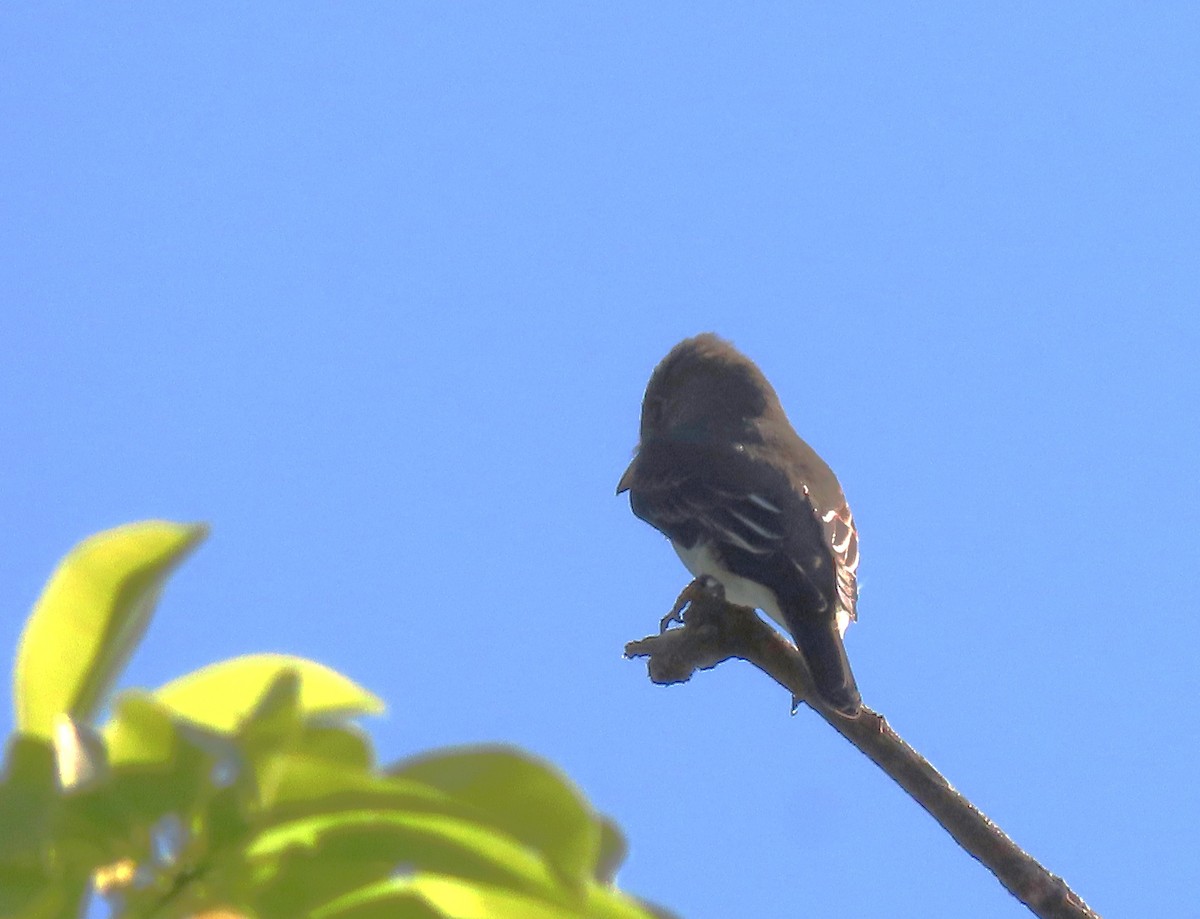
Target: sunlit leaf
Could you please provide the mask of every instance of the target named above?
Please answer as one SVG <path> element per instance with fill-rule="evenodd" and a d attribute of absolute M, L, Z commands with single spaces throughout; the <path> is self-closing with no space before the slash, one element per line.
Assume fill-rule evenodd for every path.
<path fill-rule="evenodd" d="M 122 526 L 88 538 L 72 549 L 55 570 L 30 615 L 19 645 L 14 676 L 14 697 L 17 728 L 23 732 L 49 738 L 57 714 L 64 713 L 81 722 L 90 721 L 142 636 L 167 575 L 207 533 L 206 526 L 149 521 Z"/>
<path fill-rule="evenodd" d="M 279 654 L 259 654 L 244 656 L 210 665 L 166 684 L 155 693 L 158 699 L 179 715 L 216 730 L 233 731 L 255 707 L 263 694 L 281 674 L 292 670 L 299 679 L 299 709 L 307 717 L 318 715 L 350 717 L 381 712 L 384 706 L 381 700 L 348 678 L 325 666 L 307 659 Z"/>
<path fill-rule="evenodd" d="M 173 756 L 177 740 L 177 730 L 171 711 L 145 691 L 128 691 L 121 694 L 114 704 L 112 716 L 103 729 L 110 765 L 134 765 L 167 764 Z"/>
<path fill-rule="evenodd" d="M 441 814 L 472 822 L 479 822 L 478 810 L 468 803 L 459 801 L 424 783 L 343 768 L 338 763 L 305 753 L 291 752 L 274 757 L 266 767 L 271 777 L 271 796 L 262 803 L 270 809 L 262 818 L 269 826 L 305 817 L 338 811 L 392 811 Z"/>
<path fill-rule="evenodd" d="M 564 890 L 547 869 L 545 863 L 526 847 L 484 826 L 445 815 L 402 812 L 346 811 L 292 821 L 266 831 L 246 851 L 251 859 L 276 857 L 291 849 L 308 847 L 335 858 L 382 858 L 394 865 L 405 865 L 523 891 L 543 900 L 569 902 L 578 898 L 574 892 Z"/>
<path fill-rule="evenodd" d="M 297 750 L 305 754 L 334 763 L 351 772 L 365 772 L 371 769 L 376 761 L 369 736 L 355 724 L 348 723 L 335 726 L 329 725 L 307 724 L 297 746 Z"/>
<path fill-rule="evenodd" d="M 300 677 L 296 670 L 289 668 L 279 671 L 259 696 L 253 708 L 237 727 L 235 736 L 237 745 L 248 758 L 253 759 L 279 751 L 292 749 L 302 734 L 304 726 L 304 715 L 300 703 Z"/>
<path fill-rule="evenodd" d="M 446 919 L 451 916 L 457 919 L 458 913 L 447 913 L 437 908 L 415 887 L 412 878 L 388 879 L 362 887 L 312 910 L 311 919 L 388 919 L 393 916 L 399 919 Z M 537 915 L 531 915 L 528 919 L 537 919 Z"/>
<path fill-rule="evenodd" d="M 452 876 L 422 873 L 411 877 L 390 878 L 354 891 L 312 911 L 312 919 L 386 919 L 391 916 L 409 916 L 405 910 L 422 906 L 427 912 L 412 912 L 412 916 L 451 917 L 455 919 L 651 919 L 652 913 L 642 910 L 628 898 L 600 889 L 590 901 L 575 908 L 547 902 L 506 888 L 466 881 Z"/>
<path fill-rule="evenodd" d="M 390 860 L 360 853 L 348 855 L 312 848 L 297 849 L 293 848 L 281 854 L 279 858 L 270 862 L 247 886 L 253 892 L 255 912 L 259 919 L 293 919 L 311 916 L 314 908 L 362 887 L 376 883 L 395 874 L 395 865 Z"/>
<path fill-rule="evenodd" d="M 513 748 L 485 746 L 440 751 L 401 763 L 390 772 L 395 776 L 425 782 L 452 797 L 472 803 L 488 822 L 535 849 L 564 877 L 581 884 L 595 876 L 601 850 L 601 831 L 598 819 L 573 785 L 555 769 Z"/>
<path fill-rule="evenodd" d="M 215 789 L 217 764 L 236 761 L 236 749 L 228 738 L 205 731 L 179 719 L 152 695 L 143 691 L 136 690 L 123 692 L 115 702 L 112 716 L 103 729 L 109 758 L 109 781 L 101 793 L 130 820 L 148 824 L 169 813 L 188 814 Z"/>
<path fill-rule="evenodd" d="M 458 917 L 441 911 L 432 906 L 419 892 L 411 890 L 396 890 L 378 891 L 370 887 L 368 893 L 357 899 L 341 898 L 315 910 L 310 915 L 315 919 L 458 919 Z"/>
<path fill-rule="evenodd" d="M 280 804 L 299 804 L 301 814 L 313 814 L 316 808 L 330 808 L 330 803 L 316 803 L 326 794 L 329 781 L 339 785 L 379 784 L 382 780 L 371 773 L 369 766 L 373 758 L 365 735 L 348 730 L 352 725 L 334 727 L 309 723 L 304 720 L 298 701 L 298 678 L 294 670 L 282 671 L 255 709 L 242 723 L 232 738 L 240 753 L 241 761 L 252 773 L 254 780 L 255 810 L 277 810 Z"/>

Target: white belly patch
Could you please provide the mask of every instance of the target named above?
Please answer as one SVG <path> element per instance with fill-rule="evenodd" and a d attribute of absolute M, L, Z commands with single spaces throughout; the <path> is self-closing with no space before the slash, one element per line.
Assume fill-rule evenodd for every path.
<path fill-rule="evenodd" d="M 787 626 L 782 616 L 776 596 L 773 591 L 759 583 L 732 573 L 722 566 L 707 543 L 699 543 L 690 550 L 672 542 L 673 547 L 693 577 L 708 576 L 719 582 L 724 589 L 726 600 L 735 605 L 759 609 L 787 631 Z M 836 615 L 838 632 L 843 636 L 851 620 L 845 610 L 838 608 Z"/>

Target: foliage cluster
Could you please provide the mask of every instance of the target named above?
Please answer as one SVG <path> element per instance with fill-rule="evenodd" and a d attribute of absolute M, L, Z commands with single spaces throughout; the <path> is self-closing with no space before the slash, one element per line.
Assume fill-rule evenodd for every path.
<path fill-rule="evenodd" d="M 279 655 L 252 655 L 208 666 L 153 691 L 129 689 L 111 699 L 113 686 L 148 622 L 167 575 L 205 536 L 205 527 L 150 520 L 101 533 L 79 544 L 59 565 L 30 616 L 18 651 L 14 680 L 17 731 L 8 743 L 0 792 L 0 915 L 29 919 L 79 917 L 93 891 L 105 896 L 117 916 L 354 919 L 558 919 L 564 917 L 643 919 L 664 914 L 615 889 L 612 879 L 625 851 L 621 835 L 555 770 L 513 748 L 464 748 L 421 755 L 384 769 L 377 766 L 369 739 L 352 719 L 382 710 L 380 700 L 345 677 L 313 661 Z"/>

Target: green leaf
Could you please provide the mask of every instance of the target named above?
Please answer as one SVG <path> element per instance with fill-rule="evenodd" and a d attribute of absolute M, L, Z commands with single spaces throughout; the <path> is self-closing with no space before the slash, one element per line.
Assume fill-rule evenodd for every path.
<path fill-rule="evenodd" d="M 79 916 L 91 866 L 66 857 L 59 851 L 62 802 L 55 774 L 55 754 L 50 744 L 41 738 L 17 735 L 8 744 L 3 778 L 0 782 L 0 915 L 32 919 Z"/>
<path fill-rule="evenodd" d="M 216 730 L 232 732 L 255 708 L 263 694 L 284 672 L 293 671 L 299 679 L 299 709 L 306 716 L 330 716 L 351 717 L 382 712 L 384 707 L 381 700 L 348 678 L 325 666 L 303 658 L 277 654 L 259 654 L 239 657 L 208 666 L 170 682 L 155 692 L 157 698 L 179 715 Z"/>
<path fill-rule="evenodd" d="M 341 783 L 379 782 L 369 771 L 373 756 L 365 736 L 350 725 L 334 726 L 306 723 L 299 702 L 299 676 L 291 669 L 281 672 L 231 738 L 239 753 L 238 762 L 245 772 L 243 778 L 254 780 L 251 784 L 239 783 L 249 795 L 256 813 L 290 800 L 312 798 L 319 789 L 308 784 L 314 777 L 319 785 L 330 777 Z M 312 764 L 296 788 L 293 764 Z M 281 782 L 289 786 L 280 791 Z"/>
<path fill-rule="evenodd" d="M 628 899 L 600 889 L 588 904 L 576 908 L 550 903 L 501 887 L 465 881 L 455 877 L 433 874 L 419 874 L 411 877 L 391 878 L 363 887 L 313 910 L 311 919 L 387 919 L 392 916 L 449 917 L 456 919 L 610 919 L 650 919 L 651 914 L 641 910 Z"/>
<path fill-rule="evenodd" d="M 344 768 L 338 763 L 300 751 L 277 755 L 264 768 L 263 773 L 269 777 L 271 793 L 264 803 L 267 810 L 261 817 L 264 826 L 273 826 L 307 817 L 343 811 L 365 811 L 439 814 L 478 824 L 482 817 L 472 804 L 455 799 L 424 783 Z"/>
<path fill-rule="evenodd" d="M 573 883 L 582 884 L 594 877 L 600 863 L 602 834 L 601 825 L 578 790 L 560 772 L 518 750 L 493 745 L 440 751 L 400 763 L 390 771 L 393 776 L 424 782 L 459 800 L 473 804 L 485 820 L 538 851 L 558 873 Z"/>
<path fill-rule="evenodd" d="M 103 729 L 109 761 L 112 766 L 131 765 L 145 766 L 169 763 L 173 757 L 177 741 L 177 728 L 173 721 L 171 712 L 148 693 L 140 690 L 123 692 L 115 701 L 113 715 Z"/>
<path fill-rule="evenodd" d="M 292 821 L 269 829 L 246 849 L 250 860 L 274 860 L 289 853 L 310 850 L 317 855 L 338 859 L 382 859 L 392 866 L 410 866 L 518 890 L 547 901 L 569 904 L 580 899 L 577 892 L 563 889 L 548 871 L 544 862 L 524 846 L 479 824 L 445 815 L 396 811 L 344 811 Z"/>
<path fill-rule="evenodd" d="M 34 607 L 19 644 L 14 677 L 14 701 L 18 731 L 44 737 L 51 736 L 55 716 L 64 713 L 81 722 L 90 721 L 142 636 L 168 574 L 208 532 L 206 526 L 147 520 L 106 531 L 82 541 L 61 561 Z"/>
<path fill-rule="evenodd" d="M 329 725 L 310 724 L 305 726 L 303 734 L 297 743 L 297 751 L 335 763 L 347 771 L 365 773 L 374 766 L 375 760 L 370 739 L 364 731 L 355 724 Z"/>
<path fill-rule="evenodd" d="M 292 749 L 303 734 L 305 716 L 300 704 L 300 678 L 295 669 L 280 670 L 259 697 L 252 710 L 239 724 L 235 734 L 236 744 L 250 760 L 255 760 L 278 752 Z"/>
<path fill-rule="evenodd" d="M 10 866 L 24 870 L 48 870 L 50 865 L 50 847 L 59 797 L 55 775 L 55 756 L 52 745 L 40 738 L 16 735 L 10 740 L 6 754 L 3 779 L 0 783 L 0 866 Z"/>
<path fill-rule="evenodd" d="M 637 899 L 607 886 L 593 885 L 590 889 L 591 894 L 586 913 L 588 919 L 679 919 L 675 915 L 661 908 Z"/>
<path fill-rule="evenodd" d="M 458 919 L 457 914 L 446 913 L 436 908 L 418 891 L 406 885 L 392 881 L 385 881 L 374 885 L 367 886 L 315 909 L 311 914 L 312 919 L 452 919 Z M 537 919 L 531 913 L 528 919 Z"/>
<path fill-rule="evenodd" d="M 393 916 L 399 919 L 445 919 L 449 916 L 457 917 L 458 913 L 448 913 L 436 908 L 416 886 L 412 877 L 386 880 L 362 887 L 327 903 L 312 911 L 312 919 L 388 919 Z M 536 919 L 536 914 L 531 914 L 528 919 Z"/>
<path fill-rule="evenodd" d="M 260 919 L 293 919 L 311 916 L 315 907 L 344 896 L 348 892 L 384 880 L 394 873 L 394 864 L 387 860 L 359 854 L 350 857 L 309 849 L 294 849 L 241 885 L 252 894 L 253 914 Z"/>
<path fill-rule="evenodd" d="M 206 838 L 207 847 L 213 851 L 219 851 L 241 845 L 250 835 L 252 828 L 243 811 L 234 788 L 225 788 L 217 791 L 208 802 L 202 825 Z"/>
<path fill-rule="evenodd" d="M 191 813 L 215 792 L 214 772 L 219 762 L 236 763 L 237 750 L 229 738 L 210 733 L 174 717 L 172 712 L 147 692 L 136 690 L 123 692 L 116 701 L 112 717 L 103 730 L 109 757 L 109 780 L 93 793 L 78 796 L 94 808 L 109 807 L 135 825 L 146 827 L 165 814 L 174 813 L 182 817 Z"/>
<path fill-rule="evenodd" d="M 0 915 L 10 919 L 75 919 L 83 914 L 84 900 L 89 888 L 89 879 L 86 872 L 73 874 L 65 878 L 57 877 L 52 880 L 36 874 L 14 873 L 0 868 Z"/>

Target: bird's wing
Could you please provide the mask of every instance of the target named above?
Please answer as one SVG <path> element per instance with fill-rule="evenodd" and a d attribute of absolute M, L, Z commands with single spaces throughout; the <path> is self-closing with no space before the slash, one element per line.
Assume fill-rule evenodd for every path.
<path fill-rule="evenodd" d="M 787 522 L 781 502 L 767 493 L 774 490 L 757 486 L 774 484 L 768 470 L 756 470 L 751 465 L 754 461 L 734 453 L 718 457 L 707 455 L 707 451 L 671 450 L 672 455 L 643 454 L 631 495 L 631 503 L 635 513 L 675 541 L 689 548 L 701 541 L 725 545 L 755 557 L 775 553 L 785 548 Z"/>
<path fill-rule="evenodd" d="M 818 514 L 826 541 L 833 554 L 839 605 L 849 614 L 851 619 L 857 619 L 857 580 L 856 575 L 859 559 L 859 543 L 857 531 L 848 503 L 843 498 L 830 509 L 821 511 L 814 507 L 814 513 Z"/>
<path fill-rule="evenodd" d="M 785 575 L 776 565 L 785 558 L 803 582 L 856 619 L 858 538 L 852 514 L 832 473 L 817 460 L 811 468 L 799 467 L 786 472 L 758 458 L 754 451 L 737 445 L 717 451 L 693 445 L 661 445 L 642 453 L 622 482 L 631 486 L 633 512 L 688 549 L 701 540 L 722 546 L 732 562 L 739 556 L 747 569 L 773 568 L 777 577 Z"/>

